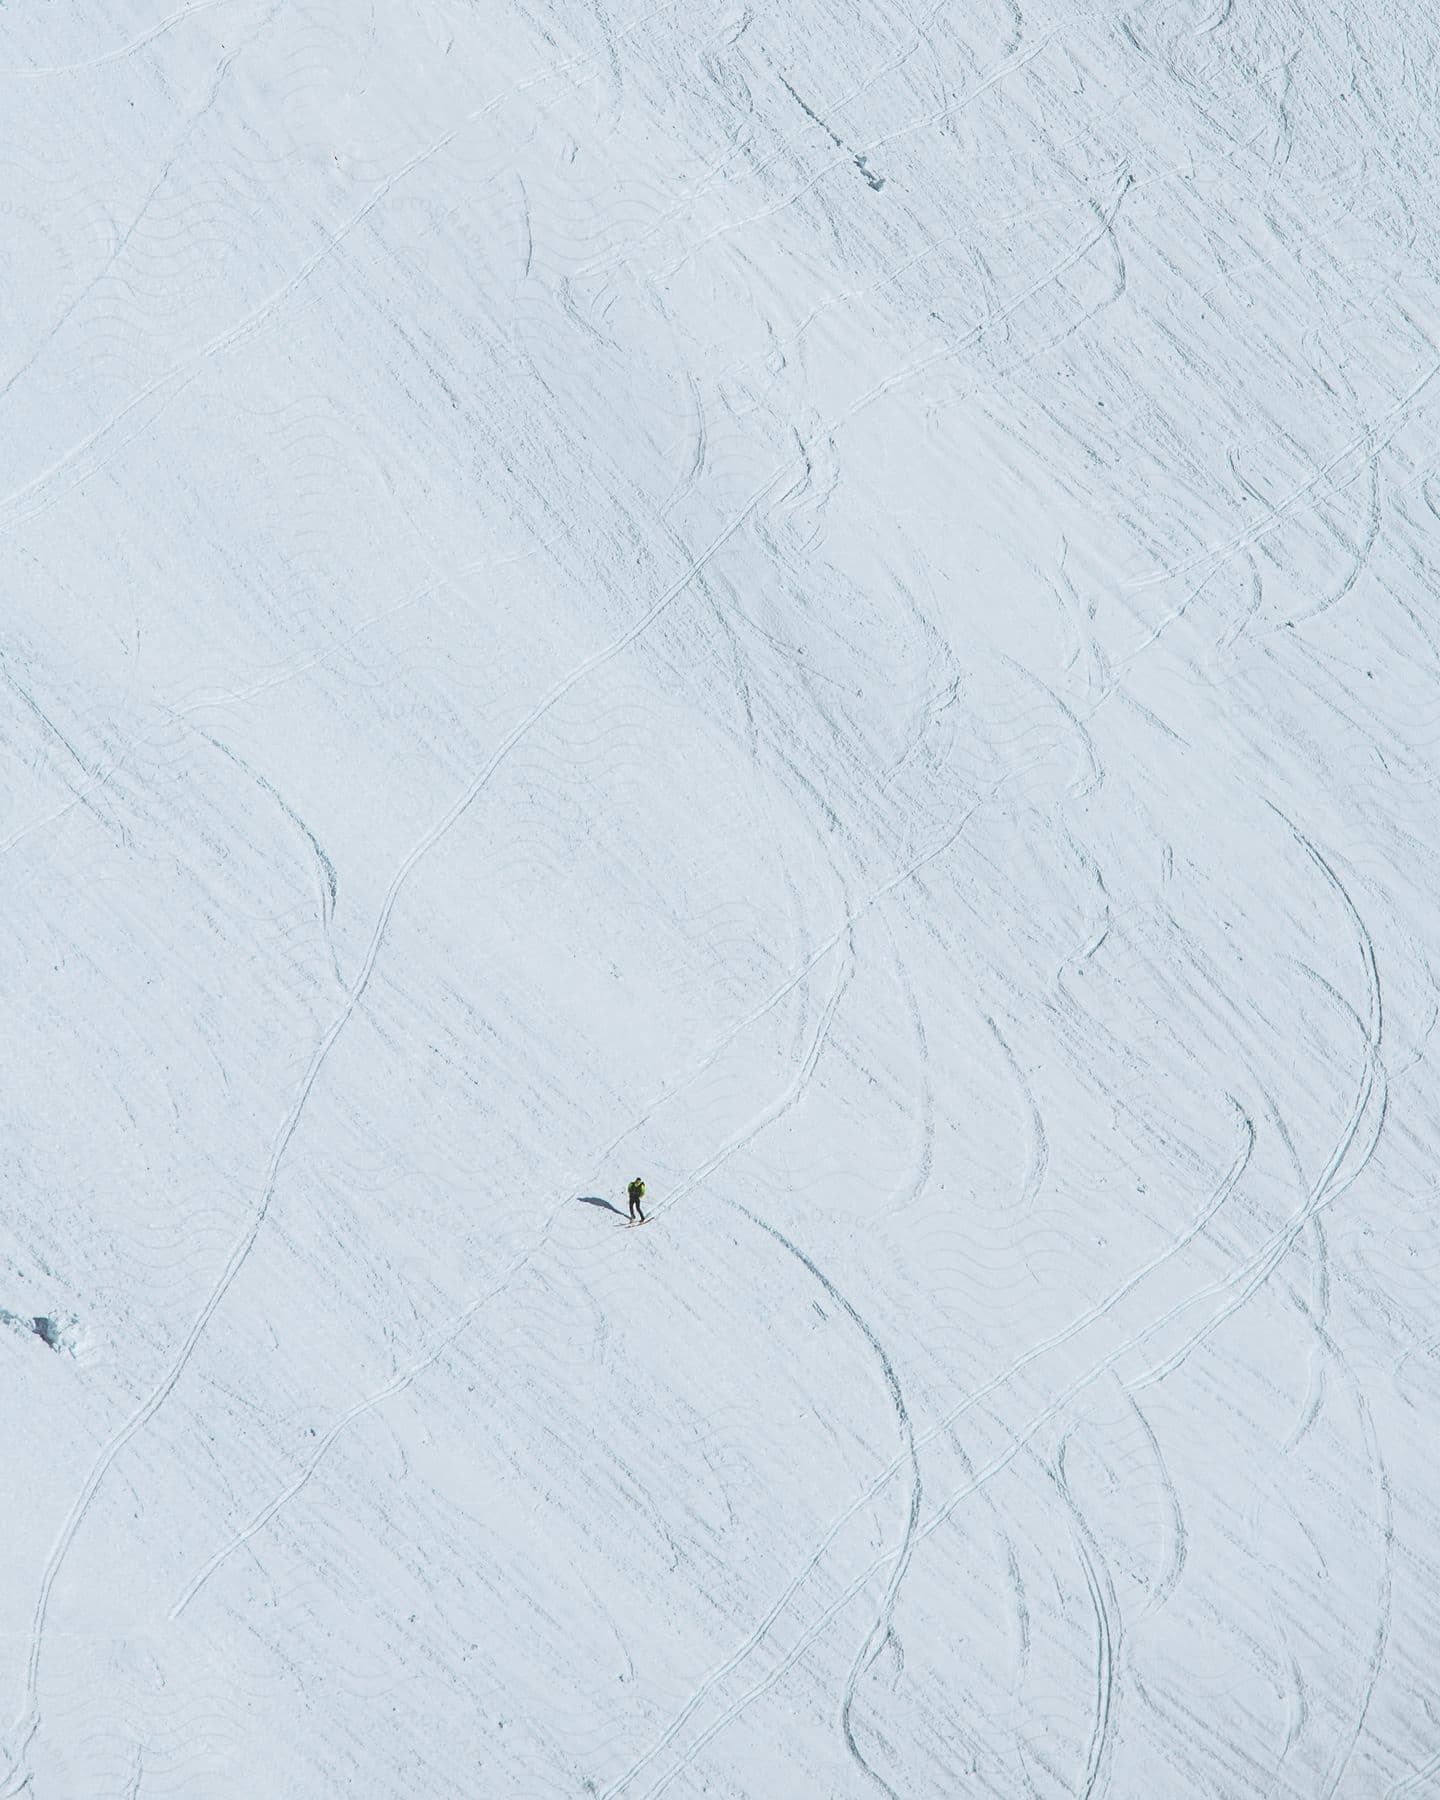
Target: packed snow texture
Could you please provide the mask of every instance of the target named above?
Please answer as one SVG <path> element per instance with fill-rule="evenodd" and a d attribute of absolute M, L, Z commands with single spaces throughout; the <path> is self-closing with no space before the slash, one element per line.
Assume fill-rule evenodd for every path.
<path fill-rule="evenodd" d="M 519 0 L 75 0 L 0 11 L 0 732 L 4 1037 L 0 1793 L 40 1800 L 392 1797 L 782 1800 L 1417 1796 L 1440 1791 L 1436 976 L 1440 955 L 1440 203 L 1434 8 L 1295 0 L 604 3 Z M 652 1220 L 628 1233 L 623 1189 L 640 1171 Z"/>

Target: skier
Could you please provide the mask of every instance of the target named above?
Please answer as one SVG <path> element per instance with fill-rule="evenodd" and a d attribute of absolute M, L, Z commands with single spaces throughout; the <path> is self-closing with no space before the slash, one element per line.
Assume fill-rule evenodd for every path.
<path fill-rule="evenodd" d="M 637 1176 L 629 1183 L 628 1192 L 630 1224 L 645 1223 L 645 1216 L 640 1206 L 640 1202 L 645 1192 L 645 1183 L 641 1177 Z"/>

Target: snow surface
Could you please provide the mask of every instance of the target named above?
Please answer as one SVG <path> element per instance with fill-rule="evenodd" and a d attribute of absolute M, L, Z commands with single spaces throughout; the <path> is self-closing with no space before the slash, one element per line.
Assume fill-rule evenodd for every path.
<path fill-rule="evenodd" d="M 1440 140 L 1434 7 L 1293 0 L 715 4 L 426 0 L 14 0 L 0 12 L 0 732 L 4 1029 L 0 1279 L 0 1793 L 50 1800 L 324 1796 L 1365 1798 L 1440 1793 L 1440 1239 L 1436 1227 L 1440 679 Z M 624 1231 L 624 1183 L 647 1175 L 652 1224 Z"/>

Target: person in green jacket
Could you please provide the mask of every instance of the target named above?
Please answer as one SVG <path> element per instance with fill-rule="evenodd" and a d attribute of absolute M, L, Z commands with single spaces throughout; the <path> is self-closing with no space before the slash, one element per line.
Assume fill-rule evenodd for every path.
<path fill-rule="evenodd" d="M 630 1223 L 645 1223 L 645 1216 L 640 1206 L 640 1202 L 645 1192 L 645 1183 L 641 1177 L 637 1176 L 629 1183 L 628 1192 Z"/>

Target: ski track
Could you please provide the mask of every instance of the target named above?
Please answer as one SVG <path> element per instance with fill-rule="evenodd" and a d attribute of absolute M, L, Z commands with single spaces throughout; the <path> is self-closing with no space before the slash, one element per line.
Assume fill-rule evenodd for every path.
<path fill-rule="evenodd" d="M 1268 1281 L 1306 1227 L 1360 1177 L 1374 1153 L 1386 1120 L 1385 1075 L 1379 1052 L 1383 1019 L 1380 985 L 1371 938 L 1343 883 L 1313 843 L 1282 814 L 1282 821 L 1340 899 L 1354 930 L 1368 989 L 1368 1022 L 1353 1014 L 1365 1040 L 1365 1058 L 1352 1109 L 1313 1188 L 1294 1214 L 1236 1274 L 1192 1297 L 1198 1302 L 1235 1289 L 1224 1305 L 1171 1356 L 1132 1385 L 1141 1389 L 1167 1378 L 1222 1325 L 1232 1318 Z M 1362 1123 L 1378 1088 L 1381 1098 L 1371 1139 L 1349 1173 L 1341 1181 L 1340 1172 L 1355 1143 Z"/>
<path fill-rule="evenodd" d="M 1137 1617 L 1146 1618 L 1161 1610 L 1177 1587 L 1184 1571 L 1188 1550 L 1188 1533 L 1179 1492 L 1167 1464 L 1152 1424 L 1129 1390 L 1125 1390 L 1125 1397 L 1147 1441 L 1167 1503 L 1170 1519 L 1168 1550 L 1163 1568 L 1153 1584 Z"/>
<path fill-rule="evenodd" d="M 1076 1789 L 1077 1800 L 1093 1800 L 1109 1755 L 1114 1727 L 1116 1665 L 1122 1639 L 1115 1592 L 1095 1539 L 1071 1493 L 1065 1475 L 1065 1453 L 1068 1435 L 1058 1451 L 1054 1478 L 1071 1519 L 1075 1547 L 1095 1616 L 1096 1631 L 1094 1716 L 1083 1775 Z"/>
<path fill-rule="evenodd" d="M 774 484 L 773 476 L 639 619 L 611 643 L 575 667 L 514 726 L 461 796 L 410 852 L 391 879 L 360 968 L 344 1004 L 313 1053 L 274 1146 L 261 1195 L 250 1222 L 157 1385 L 101 1449 L 65 1519 L 44 1568 L 31 1624 L 23 1709 L 14 1729 L 20 1740 L 19 1762 L 39 1725 L 38 1694 L 41 1647 L 51 1593 L 70 1546 L 109 1469 L 130 1441 L 144 1428 L 174 1390 L 208 1324 L 248 1258 L 267 1215 L 285 1155 L 322 1068 L 369 985 L 395 905 L 411 872 L 469 809 L 513 749 L 573 687 L 626 650 L 644 634 L 739 527 Z M 882 896 L 952 842 L 965 821 L 943 843 L 879 890 Z M 28 1774 L 11 1783 L 9 1791 L 20 1792 L 28 1778 Z"/>
<path fill-rule="evenodd" d="M 331 968 L 337 986 L 342 992 L 346 989 L 331 928 L 338 899 L 338 877 L 333 863 L 314 833 L 266 777 L 246 762 L 231 748 L 200 728 L 195 728 L 200 735 L 273 800 L 283 813 L 304 837 L 315 859 L 318 881 L 318 909 Z"/>
<path fill-rule="evenodd" d="M 678 1097 L 714 1066 L 727 1048 L 796 990 L 842 942 L 849 942 L 849 955 L 841 960 L 836 981 L 810 1049 L 781 1094 L 671 1190 L 665 1201 L 650 1210 L 653 1219 L 677 1204 L 793 1107 L 811 1080 L 854 964 L 853 934 L 856 922 L 876 904 L 949 848 L 974 811 L 973 807 L 956 827 L 867 896 L 798 968 L 722 1037 L 684 1079 L 652 1098 L 601 1149 L 592 1163 L 603 1165 L 623 1143 L 642 1129 L 664 1105 Z M 577 1180 L 569 1182 L 530 1246 L 510 1264 L 500 1282 L 470 1303 L 447 1326 L 431 1348 L 380 1388 L 358 1401 L 327 1429 L 300 1473 L 209 1558 L 167 1612 L 170 1619 L 178 1618 L 222 1564 L 260 1532 L 309 1482 L 332 1447 L 349 1426 L 412 1384 L 416 1377 L 434 1365 L 484 1307 L 500 1295 L 543 1248 L 558 1218 L 571 1203 Z"/>
<path fill-rule="evenodd" d="M 1357 1381 L 1354 1385 L 1354 1395 L 1364 1434 L 1372 1478 L 1375 1486 L 1375 1501 L 1380 1542 L 1380 1569 L 1375 1606 L 1374 1635 L 1366 1658 L 1359 1702 L 1354 1722 L 1335 1757 L 1325 1791 L 1325 1800 L 1334 1800 L 1359 1745 L 1380 1678 L 1391 1633 L 1394 1584 L 1394 1512 L 1390 1481 L 1374 1426 L 1371 1409 Z"/>
<path fill-rule="evenodd" d="M 1258 1290 L 1279 1262 L 1314 1209 L 1338 1196 L 1339 1188 L 1328 1191 L 1330 1179 L 1354 1136 L 1358 1118 L 1353 1116 L 1313 1195 L 1295 1217 L 1271 1237 L 1238 1273 L 1181 1302 L 1153 1320 L 1081 1376 L 1017 1432 L 1012 1447 L 985 1466 L 978 1475 L 946 1499 L 904 1544 L 923 1541 L 948 1520 L 954 1509 L 1005 1470 L 1037 1434 L 1101 1376 L 1199 1300 L 1227 1291 L 1243 1280 L 1239 1295 L 1163 1364 L 1127 1385 L 1127 1390 L 1142 1389 L 1172 1374 L 1204 1339 Z M 874 1577 L 900 1554 L 899 1546 L 877 1557 L 806 1631 L 778 1667 L 747 1691 L 691 1745 L 682 1761 L 674 1765 L 645 1795 L 650 1800 L 691 1764 L 700 1750 L 794 1665 Z M 819 1548 L 747 1641 L 687 1705 L 687 1719 L 708 1691 L 758 1645 L 848 1519 L 892 1477 L 898 1466 L 893 1463 L 827 1534 Z M 1189 1234 L 1157 1261 L 1164 1261 L 1203 1227 L 1242 1173 L 1254 1135 L 1247 1119 L 1247 1146 L 1216 1198 Z M 915 1440 L 919 1449 L 1017 1371 L 1012 1369 L 961 1403 L 943 1423 L 924 1432 Z M 1383 1654 L 1383 1636 L 1372 1662 L 1378 1680 L 1379 1659 Z M 1124 1293 L 1136 1286 L 1148 1269 L 1127 1282 Z M 1078 1324 L 1066 1330 L 1066 1338 L 1080 1328 Z M 654 1756 L 653 1748 L 636 1768 Z M 1362 1082 L 1362 1095 L 1369 1096 Z"/>
<path fill-rule="evenodd" d="M 426 1352 L 382 1386 L 355 1403 L 330 1426 L 295 1479 L 260 1510 L 202 1566 L 167 1612 L 170 1619 L 178 1618 L 218 1569 L 265 1527 L 305 1488 L 334 1444 L 352 1424 L 410 1386 L 450 1348 L 484 1307 L 500 1296 L 544 1248 L 557 1220 L 572 1203 L 574 1183 L 568 1183 L 531 1244 L 509 1264 L 499 1282 L 465 1306 Z M 811 1048 L 779 1097 L 674 1189 L 666 1206 L 673 1205 L 752 1141 L 794 1105 L 812 1077 L 849 978 L 849 964 L 842 959 L 834 989 L 828 999 Z M 656 1102 L 605 1148 L 601 1162 L 646 1121 L 661 1102 Z M 793 977 L 765 1006 L 767 1011 L 798 984 Z M 731 1043 L 743 1026 L 728 1035 L 724 1042 Z M 762 1015 L 758 1012 L 746 1018 L 749 1025 Z M 806 973 L 814 967 L 817 957 L 805 964 Z M 709 1068 L 718 1051 L 701 1067 Z"/>
<path fill-rule="evenodd" d="M 1261 520 L 1195 556 L 1137 579 L 1132 585 L 1137 589 L 1150 588 L 1206 570 L 1206 581 L 1236 555 L 1248 551 L 1304 510 L 1334 497 L 1369 468 L 1408 417 L 1414 405 L 1440 371 L 1440 360 L 1431 363 L 1373 425 L 1361 429 L 1281 501 L 1269 508 Z M 1316 500 L 1317 491 L 1337 471 L 1354 462 L 1358 453 L 1362 460 Z M 1386 438 L 1379 435 L 1385 426 L 1391 428 Z"/>
<path fill-rule="evenodd" d="M 909 1467 L 910 1485 L 902 1546 L 892 1568 L 876 1616 L 851 1663 L 842 1692 L 840 1711 L 841 1732 L 852 1760 L 871 1783 L 893 1799 L 895 1791 L 863 1754 L 855 1737 L 852 1718 L 858 1682 L 890 1637 L 899 1590 L 908 1569 L 923 1495 L 923 1487 L 912 1423 L 897 1373 L 881 1340 L 852 1304 L 805 1252 L 767 1221 L 751 1212 L 729 1195 L 729 1205 L 772 1238 L 801 1263 L 860 1332 L 878 1364 L 896 1419 Z"/>
<path fill-rule="evenodd" d="M 1002 1388 L 1031 1363 L 1104 1318 L 1143 1281 L 1184 1250 L 1222 1206 L 1242 1177 L 1253 1147 L 1253 1126 L 1241 1113 L 1243 1140 L 1235 1159 L 1190 1229 L 1132 1274 L 1101 1303 L 1060 1332 L 1032 1347 L 1002 1372 L 965 1397 L 948 1414 L 914 1438 L 916 1452 L 953 1428 L 961 1417 Z M 745 1640 L 701 1684 L 663 1734 L 606 1793 L 606 1800 L 619 1793 L 674 1740 L 705 1699 L 761 1644 L 844 1527 L 863 1508 L 869 1506 L 906 1464 L 906 1457 L 895 1458 L 830 1524 L 807 1560 Z M 1083 1375 L 1017 1437 L 1011 1450 L 987 1467 L 941 1507 L 917 1533 L 907 1533 L 901 1549 L 932 1533 L 964 1498 L 980 1490 L 991 1477 L 1002 1470 L 1053 1416 L 1137 1344 L 1142 1338 L 1124 1344 Z M 820 1631 L 880 1572 L 888 1567 L 898 1550 L 882 1554 L 855 1579 L 770 1678 L 756 1687 L 692 1746 L 683 1764 L 676 1764 L 661 1782 L 665 1785 L 751 1699 L 767 1689 L 800 1656 Z M 1168 1314 L 1148 1329 L 1168 1323 Z M 646 1795 L 661 1791 L 656 1785 Z"/>
<path fill-rule="evenodd" d="M 1215 0 L 1185 9 L 720 7 L 294 6 L 283 0 L 97 0 L 86 10 L 4 11 L 7 184 L 0 202 L 5 633 L 0 659 L 7 1061 L 0 1335 L 11 1421 L 2 1797 L 77 1800 L 150 1793 L 687 1795 L 1420 1797 L 1440 1779 L 1426 1421 L 1440 1392 L 1436 925 L 1440 271 L 1432 21 L 1407 0 L 1379 12 Z M 650 1180 L 650 1236 L 611 1238 L 619 1156 Z"/>
<path fill-rule="evenodd" d="M 1440 1751 L 1438 1751 L 1409 1774 L 1391 1785 L 1386 1791 L 1384 1800 L 1403 1800 L 1403 1796 L 1419 1793 L 1436 1773 L 1440 1773 Z"/>

